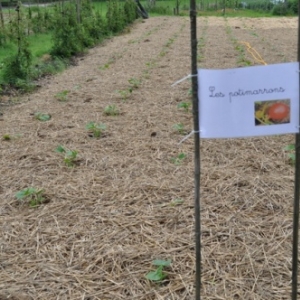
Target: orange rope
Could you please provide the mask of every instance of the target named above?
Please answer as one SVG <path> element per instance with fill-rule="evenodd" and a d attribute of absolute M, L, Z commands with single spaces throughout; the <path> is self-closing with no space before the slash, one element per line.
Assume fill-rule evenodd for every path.
<path fill-rule="evenodd" d="M 249 42 L 248 42 L 240 41 L 242 42 L 238 42 L 245 45 L 247 49 L 247 51 L 251 54 L 254 59 L 255 60 L 260 63 L 264 65 L 268 65 L 267 64 L 263 59 L 259 53 L 251 46 Z"/>

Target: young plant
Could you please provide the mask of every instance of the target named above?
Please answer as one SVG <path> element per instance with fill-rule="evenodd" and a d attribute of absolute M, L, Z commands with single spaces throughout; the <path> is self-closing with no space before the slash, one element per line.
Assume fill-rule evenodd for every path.
<path fill-rule="evenodd" d="M 132 93 L 133 89 L 130 87 L 130 88 L 123 90 L 119 90 L 117 91 L 121 97 L 123 101 L 127 100 Z"/>
<path fill-rule="evenodd" d="M 191 102 L 180 102 L 177 106 L 178 109 L 182 109 L 180 108 L 184 109 L 185 112 L 188 112 L 191 105 Z"/>
<path fill-rule="evenodd" d="M 92 122 L 91 122 L 86 125 L 86 129 L 88 130 L 92 133 L 93 137 L 98 138 L 100 138 L 102 136 L 103 132 L 106 128 L 106 125 L 102 123 L 96 124 L 98 123 Z"/>
<path fill-rule="evenodd" d="M 172 206 L 176 206 L 184 203 L 184 200 L 180 198 L 175 198 L 177 199 L 172 200 L 170 204 Z"/>
<path fill-rule="evenodd" d="M 48 121 L 51 119 L 51 115 L 49 114 L 45 114 L 38 112 L 39 113 L 35 113 L 35 119 L 36 119 L 43 122 Z"/>
<path fill-rule="evenodd" d="M 155 282 L 159 282 L 166 278 L 168 274 L 164 273 L 164 267 L 166 267 L 170 266 L 171 262 L 171 260 L 155 260 L 151 263 L 155 266 L 157 266 L 156 270 L 150 272 L 146 274 L 146 278 L 151 281 Z"/>
<path fill-rule="evenodd" d="M 178 123 L 173 126 L 173 128 L 180 134 L 184 135 L 186 131 L 185 132 L 184 125 L 182 123 Z"/>
<path fill-rule="evenodd" d="M 171 162 L 172 162 L 176 165 L 180 165 L 182 161 L 186 158 L 186 154 L 185 153 L 181 153 L 176 156 L 177 157 L 171 158 Z"/>
<path fill-rule="evenodd" d="M 291 163 L 294 164 L 295 162 L 295 146 L 294 144 L 290 144 L 288 145 L 283 149 L 288 152 L 288 156 Z"/>
<path fill-rule="evenodd" d="M 63 146 L 60 145 L 56 148 L 56 152 L 64 154 L 64 160 L 65 164 L 69 167 L 73 167 L 75 164 L 78 152 L 75 150 L 66 150 Z"/>
<path fill-rule="evenodd" d="M 139 80 L 133 77 L 134 78 L 130 78 L 128 81 L 132 86 L 133 89 L 137 89 L 141 83 L 141 80 Z"/>
<path fill-rule="evenodd" d="M 27 200 L 29 203 L 30 207 L 35 207 L 43 203 L 45 199 L 43 196 L 44 190 L 39 190 L 35 188 L 31 187 L 24 189 L 16 193 L 15 195 L 18 200 L 23 201 Z"/>
<path fill-rule="evenodd" d="M 10 141 L 12 139 L 10 135 L 8 134 L 4 134 L 2 137 L 3 140 L 6 141 Z"/>
<path fill-rule="evenodd" d="M 68 100 L 68 95 L 70 91 L 69 90 L 65 90 L 61 92 L 60 92 L 55 95 L 55 98 L 59 101 L 64 102 Z"/>
<path fill-rule="evenodd" d="M 112 104 L 114 105 L 109 105 L 105 107 L 104 112 L 104 114 L 110 116 L 114 116 L 119 115 L 119 111 L 116 106 L 117 105 Z"/>

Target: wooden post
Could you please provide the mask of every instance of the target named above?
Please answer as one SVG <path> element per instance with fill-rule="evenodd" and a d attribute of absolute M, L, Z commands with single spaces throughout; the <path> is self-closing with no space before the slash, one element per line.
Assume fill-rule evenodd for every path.
<path fill-rule="evenodd" d="M 200 144 L 199 121 L 199 115 L 198 92 L 197 63 L 197 19 L 196 0 L 190 0 L 190 21 L 191 43 L 191 63 L 192 85 L 193 113 L 194 139 L 194 171 L 195 175 L 194 179 L 195 183 L 194 208 L 195 218 L 195 238 L 196 260 L 196 265 L 195 288 L 196 286 L 195 299 L 200 300 L 201 288 L 201 233 L 200 210 Z"/>

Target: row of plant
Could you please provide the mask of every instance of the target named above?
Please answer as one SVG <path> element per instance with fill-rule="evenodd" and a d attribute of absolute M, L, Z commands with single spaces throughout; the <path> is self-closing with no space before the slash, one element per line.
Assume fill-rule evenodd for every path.
<path fill-rule="evenodd" d="M 248 32 L 248 34 L 254 36 L 256 39 L 257 37 L 257 43 L 261 44 L 270 49 L 273 54 L 279 57 L 282 62 L 284 62 L 288 61 L 289 57 L 288 59 L 285 54 L 282 52 L 278 46 L 279 45 L 274 45 L 273 40 L 274 36 L 270 37 L 268 35 L 266 36 L 262 36 L 261 30 L 259 33 L 254 27 L 249 28 L 246 23 L 244 19 L 242 23 L 244 25 L 243 26 Z M 258 59 L 259 62 L 263 63 L 263 61 Z M 258 56 L 254 54 L 256 53 L 253 54 L 256 56 Z"/>
<path fill-rule="evenodd" d="M 0 45 L 3 49 L 7 48 L 8 55 L 0 64 L 0 83 L 3 90 L 5 85 L 21 88 L 26 90 L 32 88 L 32 80 L 44 75 L 54 66 L 58 60 L 67 61 L 73 56 L 83 52 L 88 48 L 100 43 L 107 36 L 120 32 L 137 18 L 136 5 L 133 0 L 127 0 L 123 2 L 116 0 L 111 0 L 107 1 L 107 12 L 104 18 L 99 11 L 94 9 L 90 0 L 81 0 L 79 9 L 76 1 L 64 2 L 60 2 L 49 8 L 35 10 L 31 9 L 25 8 L 19 3 L 14 12 L 9 13 L 6 17 L 6 21 L 1 28 L 0 41 Z M 51 36 L 52 42 L 52 46 L 49 50 L 49 55 L 46 61 L 37 61 L 31 50 L 28 36 L 45 33 Z M 52 67 L 46 68 L 45 64 Z M 41 39 L 40 44 L 44 43 Z"/>
<path fill-rule="evenodd" d="M 29 187 L 17 192 L 16 197 L 21 201 L 26 201 L 30 207 L 36 207 L 48 201 L 43 189 L 39 189 L 35 187 Z M 61 155 L 64 164 L 69 168 L 77 166 L 80 161 L 78 157 L 79 152 L 75 149 L 69 149 L 62 145 L 58 145 L 54 150 Z M 86 124 L 85 128 L 89 137 L 98 139 L 105 136 L 106 124 L 92 121 Z M 117 116 L 121 114 L 119 109 L 115 104 L 112 104 L 105 106 L 103 114 L 107 116 Z M 145 74 L 144 71 L 142 77 L 139 79 L 133 77 L 128 79 L 130 94 L 134 90 L 139 88 L 142 78 Z M 179 31 L 172 35 L 163 46 L 164 54 L 173 43 L 185 26 L 186 25 L 182 25 L 179 30 Z M 46 122 L 51 120 L 52 116 L 48 113 L 37 112 L 33 116 L 34 119 L 42 122 Z M 54 98 L 61 102 L 65 102 L 70 101 L 68 97 L 70 92 L 69 90 L 64 90 L 54 95 Z M 186 157 L 185 153 L 180 153 L 177 157 L 170 158 L 170 161 L 176 165 L 179 165 Z M 147 278 L 154 281 L 157 275 L 162 273 L 162 269 L 160 265 L 157 270 L 149 273 Z M 189 103 L 181 103 L 177 108 L 182 109 L 187 112 L 189 111 Z M 154 64 L 162 55 L 158 54 L 156 59 L 152 60 L 150 64 L 146 64 L 147 68 L 152 68 Z M 6 141 L 11 141 L 15 138 L 9 134 L 5 134 L 1 138 Z M 179 128 L 174 127 L 179 134 L 185 133 Z M 122 91 L 118 91 L 124 101 L 127 100 L 122 93 Z M 172 205 L 176 205 L 182 203 L 177 199 Z"/>
<path fill-rule="evenodd" d="M 240 66 L 251 66 L 252 64 L 252 62 L 246 57 L 246 53 L 244 45 L 236 38 L 232 31 L 232 27 L 228 24 L 228 21 L 226 17 L 224 18 L 225 22 L 225 30 L 228 37 L 233 44 L 234 48 L 238 54 L 237 61 L 237 65 Z"/>
<path fill-rule="evenodd" d="M 138 89 L 144 79 L 148 79 L 151 69 L 155 67 L 159 59 L 163 57 L 167 54 L 169 49 L 178 37 L 181 32 L 182 32 L 186 25 L 187 24 L 183 24 L 180 28 L 178 32 L 174 33 L 167 41 L 163 46 L 158 55 L 155 57 L 149 60 L 145 63 L 145 67 L 146 66 L 144 70 L 142 70 L 142 75 L 139 77 L 133 77 L 128 80 L 129 85 L 125 88 L 115 91 L 119 94 L 123 101 L 127 100 L 130 98 L 134 91 Z M 148 35 L 149 35 L 158 30 L 159 29 L 155 29 L 151 31 L 150 30 Z"/>

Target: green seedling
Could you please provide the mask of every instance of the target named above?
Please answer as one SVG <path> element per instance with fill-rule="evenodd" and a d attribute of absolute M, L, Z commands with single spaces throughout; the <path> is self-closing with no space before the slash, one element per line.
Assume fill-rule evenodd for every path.
<path fill-rule="evenodd" d="M 8 134 L 4 134 L 2 137 L 3 140 L 6 141 L 10 141 L 12 139 L 10 135 Z"/>
<path fill-rule="evenodd" d="M 55 98 L 59 101 L 64 102 L 68 100 L 68 95 L 70 91 L 69 90 L 65 90 L 61 92 L 60 92 L 55 95 Z"/>
<path fill-rule="evenodd" d="M 15 195 L 18 200 L 23 201 L 27 200 L 29 203 L 30 207 L 35 207 L 43 203 L 45 199 L 43 196 L 44 190 L 39 190 L 35 188 L 31 187 L 24 189 L 16 193 Z"/>
<path fill-rule="evenodd" d="M 114 116 L 119 115 L 119 111 L 116 106 L 117 105 L 112 104 L 114 105 L 109 105 L 105 107 L 104 112 L 105 115 Z"/>
<path fill-rule="evenodd" d="M 63 146 L 60 145 L 56 148 L 56 152 L 64 154 L 64 160 L 65 164 L 69 167 L 73 167 L 75 164 L 78 152 L 75 150 L 66 150 Z"/>
<path fill-rule="evenodd" d="M 182 153 L 178 154 L 176 157 L 172 158 L 171 157 L 171 162 L 172 162 L 176 165 L 180 165 L 185 158 L 186 158 L 186 154 Z"/>
<path fill-rule="evenodd" d="M 191 102 L 180 102 L 177 106 L 177 108 L 182 109 L 180 108 L 184 109 L 185 112 L 188 112 L 191 105 Z"/>
<path fill-rule="evenodd" d="M 180 134 L 184 135 L 186 131 L 185 132 L 184 125 L 182 123 L 178 123 L 174 125 L 173 124 L 173 129 L 174 129 Z"/>
<path fill-rule="evenodd" d="M 283 149 L 288 152 L 288 156 L 291 163 L 294 164 L 295 162 L 295 146 L 294 144 L 290 144 L 288 145 Z"/>
<path fill-rule="evenodd" d="M 109 68 L 111 66 L 109 65 L 111 64 L 107 63 L 105 64 L 98 69 L 102 70 L 105 70 Z"/>
<path fill-rule="evenodd" d="M 93 137 L 98 138 L 100 138 L 102 136 L 103 132 L 106 128 L 106 125 L 101 123 L 98 124 L 94 122 L 91 122 L 86 125 L 86 129 L 90 131 L 92 133 Z"/>
<path fill-rule="evenodd" d="M 155 63 L 150 61 L 151 62 L 146 62 L 146 66 L 150 68 L 154 67 L 155 65 Z"/>
<path fill-rule="evenodd" d="M 147 275 L 146 273 L 146 278 L 151 281 L 155 282 L 159 282 L 166 278 L 167 276 L 167 275 L 164 271 L 164 267 L 166 267 L 170 266 L 171 262 L 171 260 L 155 260 L 151 263 L 155 266 L 157 266 L 156 270 L 152 271 L 150 271 Z"/>
<path fill-rule="evenodd" d="M 121 97 L 123 101 L 127 100 L 131 94 L 133 90 L 131 87 L 130 88 L 123 90 L 119 90 L 117 91 Z"/>
<path fill-rule="evenodd" d="M 164 57 L 166 55 L 166 51 L 162 50 L 159 55 L 162 57 Z"/>
<path fill-rule="evenodd" d="M 51 115 L 49 114 L 44 114 L 39 112 L 34 114 L 35 118 L 36 119 L 40 121 L 44 121 L 42 122 L 49 121 L 51 119 Z"/>
<path fill-rule="evenodd" d="M 174 38 L 169 38 L 168 42 L 166 43 L 166 47 L 168 47 L 174 42 Z"/>
<path fill-rule="evenodd" d="M 177 199 L 172 200 L 170 204 L 172 206 L 176 206 L 184 203 L 184 200 L 180 198 L 175 198 Z"/>
<path fill-rule="evenodd" d="M 130 78 L 128 81 L 132 86 L 133 89 L 137 89 L 141 83 L 141 80 L 137 79 L 133 77 L 134 78 Z"/>

